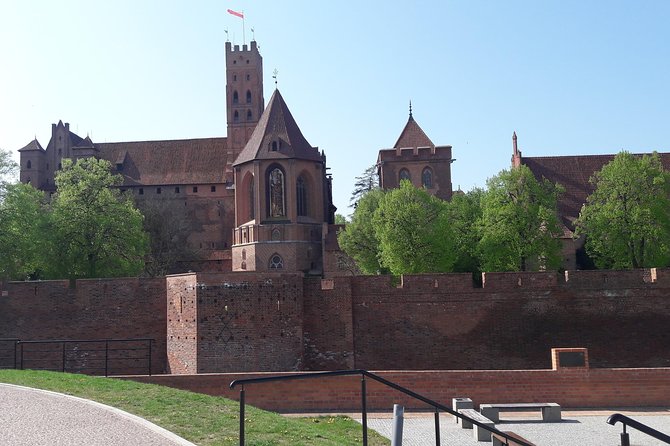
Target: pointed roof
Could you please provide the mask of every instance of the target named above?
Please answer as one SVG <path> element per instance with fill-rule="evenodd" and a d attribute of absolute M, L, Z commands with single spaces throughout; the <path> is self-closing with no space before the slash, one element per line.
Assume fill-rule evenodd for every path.
<path fill-rule="evenodd" d="M 94 148 L 94 145 L 92 141 L 88 135 L 83 139 L 77 144 L 76 144 L 74 148 Z"/>
<path fill-rule="evenodd" d="M 37 140 L 38 139 L 35 139 L 29 143 L 25 146 L 23 148 L 19 149 L 19 152 L 34 151 L 40 151 L 44 152 L 45 151 L 41 146 Z"/>
<path fill-rule="evenodd" d="M 246 145 L 232 165 L 237 165 L 254 160 L 263 159 L 285 159 L 294 158 L 307 160 L 322 161 L 322 157 L 319 153 L 318 149 L 311 146 L 304 137 L 289 110 L 279 90 L 275 90 L 255 129 Z M 276 150 L 272 150 L 273 142 L 276 142 Z"/>
<path fill-rule="evenodd" d="M 400 148 L 433 147 L 435 146 L 418 124 L 413 118 L 410 104 L 410 113 L 408 121 L 395 144 L 393 148 L 397 149 Z"/>

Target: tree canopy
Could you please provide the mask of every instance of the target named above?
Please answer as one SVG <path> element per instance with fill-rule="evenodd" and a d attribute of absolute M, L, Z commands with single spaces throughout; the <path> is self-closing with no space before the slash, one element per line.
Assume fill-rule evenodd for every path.
<path fill-rule="evenodd" d="M 481 200 L 482 214 L 480 226 L 481 236 L 478 246 L 482 269 L 486 271 L 511 271 L 530 270 L 542 268 L 555 269 L 560 266 L 560 237 L 562 232 L 557 213 L 557 199 L 563 188 L 546 180 L 538 181 L 527 166 L 523 165 L 509 170 L 504 170 L 487 181 L 488 187 Z"/>
<path fill-rule="evenodd" d="M 354 190 L 353 191 L 350 200 L 350 207 L 355 208 L 360 199 L 366 194 L 371 191 L 379 188 L 379 178 L 377 165 L 375 164 L 366 169 L 363 173 L 355 178 Z"/>
<path fill-rule="evenodd" d="M 614 269 L 667 266 L 670 262 L 670 174 L 663 169 L 658 153 L 639 157 L 626 152 L 621 152 L 609 163 L 593 175 L 591 182 L 595 187 L 594 192 L 588 197 L 577 221 L 577 235 L 586 235 L 586 251 L 599 268 L 610 268 Z"/>
<path fill-rule="evenodd" d="M 6 189 L 7 185 L 11 183 L 9 179 L 15 175 L 18 168 L 18 165 L 12 160 L 10 152 L 0 149 L 0 202 Z"/>
<path fill-rule="evenodd" d="M 481 272 L 480 259 L 477 250 L 478 243 L 481 236 L 479 224 L 482 217 L 481 201 L 484 194 L 484 190 L 480 188 L 476 188 L 466 193 L 460 193 L 454 194 L 451 201 L 447 207 L 449 222 L 454 237 L 455 249 L 457 256 L 453 269 L 456 272 Z"/>
<path fill-rule="evenodd" d="M 56 176 L 57 192 L 52 201 L 52 235 L 50 244 L 54 261 L 50 263 L 49 276 L 67 278 L 114 277 L 129 275 L 136 275 L 142 270 L 147 249 L 147 237 L 142 227 L 143 216 L 134 206 L 131 197 L 123 195 L 116 186 L 121 185 L 122 177 L 111 175 L 109 161 L 87 158 L 74 162 L 64 158 L 62 169 Z"/>

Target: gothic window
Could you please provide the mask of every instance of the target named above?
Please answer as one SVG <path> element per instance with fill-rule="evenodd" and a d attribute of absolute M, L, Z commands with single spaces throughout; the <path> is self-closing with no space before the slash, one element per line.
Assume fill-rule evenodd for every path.
<path fill-rule="evenodd" d="M 233 76 L 233 81 L 237 81 L 237 76 L 235 73 Z"/>
<path fill-rule="evenodd" d="M 251 110 L 249 110 L 247 111 L 247 115 L 246 117 L 247 121 L 251 121 L 252 119 L 252 114 Z"/>
<path fill-rule="evenodd" d="M 282 237 L 281 230 L 278 228 L 274 228 L 271 233 L 271 240 L 274 241 L 281 241 Z"/>
<path fill-rule="evenodd" d="M 233 104 L 237 104 L 239 103 L 239 99 L 238 92 L 236 91 L 234 91 L 233 96 Z"/>
<path fill-rule="evenodd" d="M 298 177 L 296 184 L 297 214 L 299 216 L 308 216 L 307 195 L 307 190 L 306 183 L 302 175 Z"/>
<path fill-rule="evenodd" d="M 271 256 L 270 260 L 269 269 L 282 269 L 283 267 L 283 260 L 281 256 L 277 254 L 275 254 Z"/>
<path fill-rule="evenodd" d="M 250 76 L 248 73 L 246 76 L 246 80 L 249 81 L 250 80 Z"/>
<path fill-rule="evenodd" d="M 210 187 L 210 191 L 212 192 L 216 192 L 216 187 L 217 186 L 213 185 Z"/>
<path fill-rule="evenodd" d="M 399 179 L 400 181 L 404 180 L 408 180 L 411 181 L 411 177 L 409 171 L 406 169 L 404 168 L 400 170 L 399 175 Z"/>
<path fill-rule="evenodd" d="M 250 90 L 247 90 L 246 95 L 246 103 L 249 104 L 252 102 L 252 95 Z"/>
<path fill-rule="evenodd" d="M 276 167 L 271 169 L 268 176 L 268 181 L 269 211 L 270 217 L 283 217 L 286 215 L 285 198 L 285 183 L 283 171 L 280 168 Z"/>
<path fill-rule="evenodd" d="M 422 174 L 422 186 L 425 188 L 429 189 L 433 187 L 433 179 L 432 170 L 428 167 L 427 167 L 423 169 Z"/>
<path fill-rule="evenodd" d="M 26 167 L 27 169 L 31 169 L 31 164 L 32 166 L 31 160 L 28 160 L 27 163 Z"/>
<path fill-rule="evenodd" d="M 234 114 L 234 119 L 233 117 L 234 122 L 238 122 L 239 120 L 239 115 L 238 111 L 235 111 Z"/>

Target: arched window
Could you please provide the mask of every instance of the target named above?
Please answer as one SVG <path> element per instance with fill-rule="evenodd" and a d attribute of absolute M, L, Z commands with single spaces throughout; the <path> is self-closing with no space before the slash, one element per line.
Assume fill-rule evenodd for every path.
<path fill-rule="evenodd" d="M 427 167 L 423 169 L 422 174 L 422 186 L 425 188 L 429 189 L 433 187 L 433 185 L 432 170 L 428 167 Z"/>
<path fill-rule="evenodd" d="M 252 102 L 252 95 L 250 90 L 247 90 L 246 95 L 246 103 L 249 104 Z"/>
<path fill-rule="evenodd" d="M 234 122 L 238 122 L 239 120 L 239 115 L 238 111 L 236 111 L 234 112 L 234 116 L 233 118 Z"/>
<path fill-rule="evenodd" d="M 409 171 L 406 169 L 404 168 L 400 170 L 399 175 L 399 179 L 400 181 L 404 180 L 408 180 L 411 181 L 411 177 Z"/>
<path fill-rule="evenodd" d="M 234 91 L 233 96 L 233 104 L 237 104 L 239 103 L 239 99 L 238 92 L 236 91 Z"/>
<path fill-rule="evenodd" d="M 278 150 L 278 146 L 277 141 L 272 141 L 271 145 L 271 149 L 272 151 L 276 151 Z"/>
<path fill-rule="evenodd" d="M 269 265 L 269 269 L 283 269 L 283 261 L 282 257 L 278 254 L 273 254 L 270 259 Z"/>
<path fill-rule="evenodd" d="M 307 188 L 306 183 L 302 175 L 300 175 L 297 180 L 296 184 L 297 216 L 308 216 L 307 193 Z"/>
<path fill-rule="evenodd" d="M 28 159 L 26 167 L 27 169 L 31 169 L 32 164 L 30 159 L 29 161 Z"/>
<path fill-rule="evenodd" d="M 248 110 L 247 113 L 246 117 L 247 121 L 251 121 L 252 119 L 252 114 L 251 110 Z"/>
<path fill-rule="evenodd" d="M 268 176 L 269 217 L 283 217 L 286 215 L 285 196 L 285 185 L 284 172 L 278 167 L 270 169 Z"/>

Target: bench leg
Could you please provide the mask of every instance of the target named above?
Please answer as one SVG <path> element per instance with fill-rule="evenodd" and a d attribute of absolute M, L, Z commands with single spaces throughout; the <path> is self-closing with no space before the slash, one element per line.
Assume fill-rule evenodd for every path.
<path fill-rule="evenodd" d="M 499 410 L 498 408 L 486 407 L 481 409 L 481 414 L 487 418 L 495 423 L 499 423 Z"/>
<path fill-rule="evenodd" d="M 471 429 L 473 428 L 473 424 L 470 421 L 463 419 L 459 421 L 461 421 L 461 428 L 464 429 Z"/>
<path fill-rule="evenodd" d="M 473 432 L 473 436 L 475 440 L 482 442 L 482 441 L 487 442 L 491 441 L 491 433 L 485 429 L 479 426 L 474 426 Z M 491 427 L 493 427 L 493 424 L 491 424 Z"/>
<path fill-rule="evenodd" d="M 561 406 L 555 406 L 553 407 L 546 407 L 542 409 L 542 417 L 544 422 L 561 422 Z"/>

